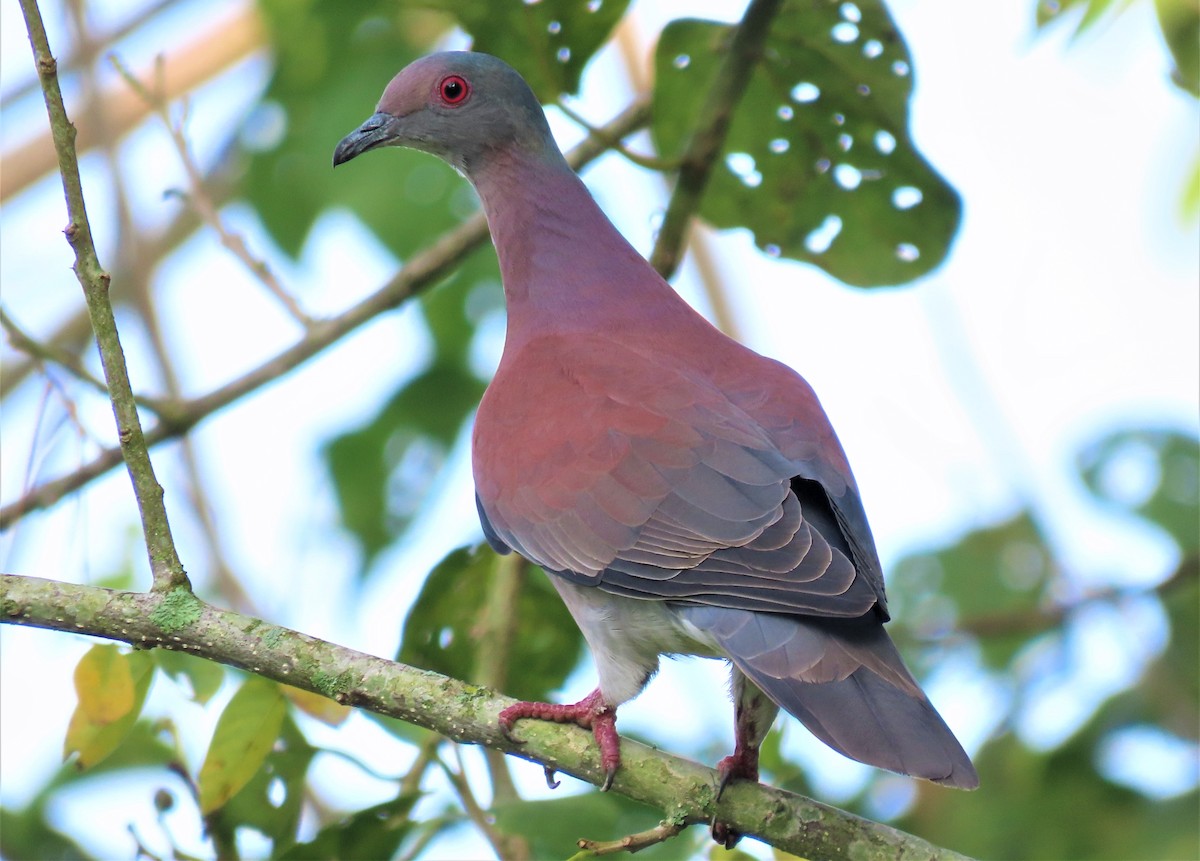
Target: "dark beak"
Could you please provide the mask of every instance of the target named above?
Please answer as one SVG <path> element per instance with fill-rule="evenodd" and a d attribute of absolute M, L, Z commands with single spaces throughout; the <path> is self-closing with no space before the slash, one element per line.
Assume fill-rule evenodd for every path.
<path fill-rule="evenodd" d="M 340 141 L 334 151 L 333 163 L 335 167 L 350 160 L 367 151 L 391 143 L 395 138 L 394 131 L 398 118 L 388 113 L 377 112 L 356 129 Z"/>

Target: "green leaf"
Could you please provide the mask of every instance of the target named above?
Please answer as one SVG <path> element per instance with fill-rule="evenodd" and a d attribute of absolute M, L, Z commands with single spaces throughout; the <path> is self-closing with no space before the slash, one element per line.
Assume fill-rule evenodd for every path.
<path fill-rule="evenodd" d="M 486 310 L 502 306 L 502 295 L 494 253 L 472 255 L 445 283 L 421 297 L 421 309 L 433 337 L 434 356 L 428 368 L 400 386 L 380 411 L 366 424 L 332 439 L 324 449 L 325 460 L 337 493 L 343 524 L 359 542 L 364 556 L 363 573 L 378 552 L 402 535 L 433 488 L 447 454 L 481 398 L 485 385 L 471 368 L 470 355 L 475 323 Z"/>
<path fill-rule="evenodd" d="M 63 834 L 48 821 L 43 810 L 27 808 L 21 811 L 15 811 L 6 807 L 0 807 L 0 855 L 11 861 L 46 861 L 51 858 L 57 861 L 88 861 L 95 858 L 71 838 Z"/>
<path fill-rule="evenodd" d="M 499 805 L 492 809 L 497 829 L 505 833 L 522 835 L 529 841 L 530 855 L 535 858 L 565 858 L 575 853 L 578 839 L 612 839 L 616 835 L 631 834 L 654 827 L 661 819 L 662 814 L 616 794 L 592 791 L 577 796 Z M 694 847 L 685 833 L 679 837 L 638 851 L 637 858 L 675 859 L 689 857 Z"/>
<path fill-rule="evenodd" d="M 252 676 L 236 692 L 219 718 L 203 764 L 198 775 L 199 800 L 202 813 L 209 814 L 221 807 L 245 786 L 258 773 L 276 741 L 286 712 L 286 702 L 276 683 Z"/>
<path fill-rule="evenodd" d="M 337 494 L 343 525 L 353 534 L 364 554 L 363 571 L 376 554 L 401 535 L 431 491 L 454 439 L 481 396 L 485 385 L 460 365 L 436 363 L 397 391 L 369 423 L 328 441 L 323 454 Z"/>
<path fill-rule="evenodd" d="M 353 813 L 325 827 L 310 841 L 293 846 L 278 857 L 286 861 L 305 861 L 316 858 L 335 858 L 341 861 L 369 861 L 393 857 L 401 842 L 412 831 L 414 822 L 407 816 L 413 805 L 414 798 L 402 796 L 397 798 Z"/>
<path fill-rule="evenodd" d="M 1200 5 L 1193 0 L 1155 0 L 1155 6 L 1160 28 L 1173 60 L 1172 80 L 1182 89 L 1194 96 L 1200 96 Z"/>
<path fill-rule="evenodd" d="M 151 659 L 143 652 L 123 653 L 116 645 L 97 645 L 88 651 L 76 666 L 75 681 L 79 702 L 70 720 L 64 744 L 64 759 L 78 753 L 77 766 L 82 769 L 90 768 L 110 755 L 123 743 L 137 721 L 153 676 Z"/>
<path fill-rule="evenodd" d="M 474 37 L 473 49 L 501 57 L 514 66 L 524 77 L 542 102 L 554 101 L 560 94 L 577 92 L 584 65 L 605 41 L 627 8 L 628 0 L 542 0 L 536 3 L 522 2 L 495 2 L 491 0 L 459 0 L 448 8 Z M 445 8 L 441 3 L 430 3 L 434 7 Z"/>
<path fill-rule="evenodd" d="M 289 714 L 280 723 L 277 736 L 262 764 L 241 789 L 219 810 L 208 819 L 209 824 L 229 831 L 241 827 L 252 827 L 273 840 L 277 852 L 295 841 L 304 804 L 306 774 L 317 751 L 308 742 Z"/>
<path fill-rule="evenodd" d="M 912 58 L 881 1 L 852 3 L 789 1 L 773 23 L 762 57 L 732 118 L 729 132 L 699 209 L 699 215 L 720 228 L 749 227 L 760 249 L 814 264 L 848 284 L 865 287 L 908 282 L 932 270 L 945 259 L 962 215 L 958 194 L 918 152 L 910 136 L 907 111 L 913 85 Z M 704 111 L 711 85 L 728 49 L 732 27 L 691 19 L 672 21 L 662 33 L 655 56 L 656 79 L 652 132 L 661 153 L 670 158 L 681 154 Z"/>
<path fill-rule="evenodd" d="M 156 649 L 153 653 L 155 662 L 160 669 L 180 685 L 185 682 L 190 690 L 192 700 L 203 706 L 217 692 L 225 678 L 225 670 L 220 664 L 178 650 Z"/>
<path fill-rule="evenodd" d="M 490 582 L 497 569 L 497 555 L 485 546 L 472 550 L 464 548 L 451 552 L 428 576 L 405 621 L 398 660 L 460 679 L 473 679 L 479 651 L 475 633 L 484 613 Z M 544 701 L 561 685 L 578 662 L 582 646 L 582 636 L 558 594 L 540 570 L 529 570 L 516 608 L 506 693 L 523 700 Z"/>

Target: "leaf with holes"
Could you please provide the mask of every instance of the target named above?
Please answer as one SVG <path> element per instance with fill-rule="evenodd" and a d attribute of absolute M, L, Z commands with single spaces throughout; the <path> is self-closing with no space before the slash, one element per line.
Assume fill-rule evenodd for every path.
<path fill-rule="evenodd" d="M 78 753 L 77 765 L 81 769 L 90 768 L 110 755 L 123 743 L 136 723 L 153 677 L 153 663 L 147 654 L 142 652 L 123 653 L 116 645 L 96 645 L 87 652 L 76 667 L 75 684 L 79 702 L 70 720 L 64 743 L 64 759 Z"/>
<path fill-rule="evenodd" d="M 198 776 L 199 800 L 202 813 L 209 814 L 221 807 L 257 774 L 278 737 L 287 707 L 277 684 L 258 677 L 251 677 L 239 688 L 221 714 Z"/>
<path fill-rule="evenodd" d="M 770 253 L 813 263 L 847 284 L 866 287 L 908 282 L 932 270 L 945 259 L 962 215 L 958 195 L 914 147 L 908 124 L 908 104 L 913 85 L 912 58 L 882 3 L 788 2 L 773 23 L 762 57 L 732 118 L 728 135 L 699 209 L 699 215 L 719 228 L 749 227 L 758 246 Z M 705 109 L 710 86 L 729 48 L 732 27 L 701 20 L 677 20 L 666 26 L 656 51 L 653 134 L 660 152 L 669 157 L 680 155 Z"/>
<path fill-rule="evenodd" d="M 608 37 L 628 6 L 628 0 L 542 0 L 536 3 L 523 2 L 495 2 L 491 0 L 459 0 L 449 8 L 474 39 L 473 49 L 501 57 L 516 68 L 543 102 L 554 101 L 560 94 L 577 92 L 583 67 Z M 437 8 L 447 8 L 439 2 Z"/>

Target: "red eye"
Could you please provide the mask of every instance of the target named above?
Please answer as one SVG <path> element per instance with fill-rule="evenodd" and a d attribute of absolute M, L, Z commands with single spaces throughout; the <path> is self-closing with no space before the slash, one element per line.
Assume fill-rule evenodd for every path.
<path fill-rule="evenodd" d="M 462 103 L 468 96 L 470 89 L 466 80 L 459 75 L 452 75 L 443 79 L 438 86 L 438 92 L 442 100 L 449 105 L 457 105 Z"/>

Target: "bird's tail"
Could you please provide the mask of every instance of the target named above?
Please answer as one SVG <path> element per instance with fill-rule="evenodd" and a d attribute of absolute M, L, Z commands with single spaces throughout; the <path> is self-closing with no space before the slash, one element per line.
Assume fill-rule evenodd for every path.
<path fill-rule="evenodd" d="M 725 608 L 691 606 L 681 609 L 687 620 L 713 637 L 739 669 L 781 707 L 803 722 L 809 731 L 832 748 L 857 761 L 953 787 L 971 789 L 978 787 L 978 776 L 963 748 L 910 674 L 881 623 L 873 619 L 843 620 L 778 615 Z"/>

